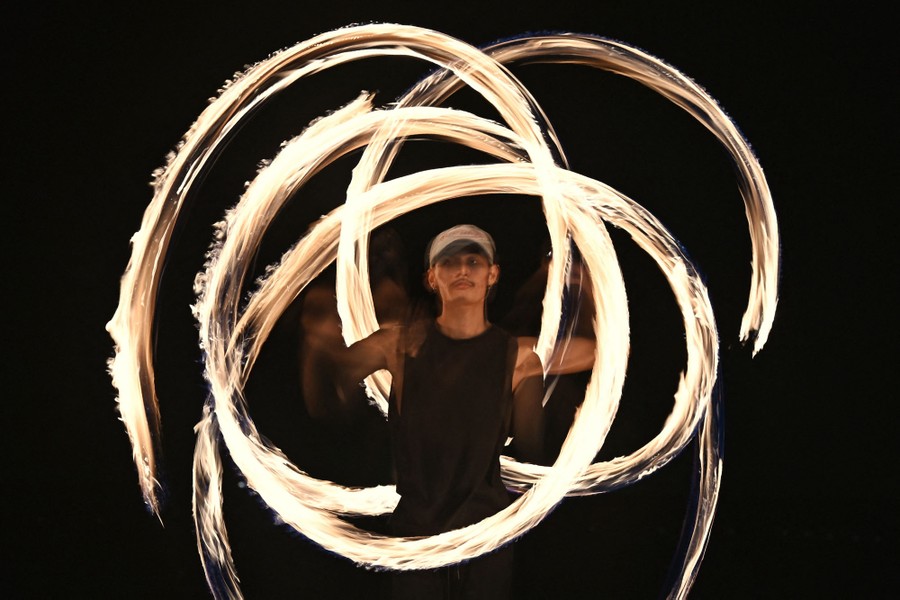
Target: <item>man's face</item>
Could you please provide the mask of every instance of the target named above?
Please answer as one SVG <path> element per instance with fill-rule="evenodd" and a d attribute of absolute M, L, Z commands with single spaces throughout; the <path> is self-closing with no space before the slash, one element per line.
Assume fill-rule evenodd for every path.
<path fill-rule="evenodd" d="M 433 290 L 438 294 L 444 304 L 459 302 L 470 302 L 482 304 L 486 298 L 488 287 L 496 282 L 500 269 L 495 265 L 490 264 L 487 258 L 480 253 L 464 251 L 442 257 L 428 270 L 428 281 Z"/>

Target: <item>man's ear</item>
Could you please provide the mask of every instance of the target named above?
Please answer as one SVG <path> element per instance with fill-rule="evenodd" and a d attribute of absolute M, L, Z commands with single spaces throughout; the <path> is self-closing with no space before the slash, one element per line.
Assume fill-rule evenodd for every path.
<path fill-rule="evenodd" d="M 429 268 L 425 273 L 423 283 L 428 291 L 434 292 L 436 288 L 435 277 L 434 278 L 433 268 Z"/>
<path fill-rule="evenodd" d="M 494 285 L 498 282 L 500 274 L 500 267 L 496 264 L 492 264 L 490 268 L 488 281 L 489 285 Z"/>

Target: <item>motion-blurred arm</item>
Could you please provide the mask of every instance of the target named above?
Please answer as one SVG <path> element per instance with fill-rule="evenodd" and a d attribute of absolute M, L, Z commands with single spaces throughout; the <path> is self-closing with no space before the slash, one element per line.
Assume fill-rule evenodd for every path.
<path fill-rule="evenodd" d="M 545 431 L 545 417 L 543 405 L 544 390 L 543 377 L 540 360 L 530 348 L 526 349 L 520 346 L 518 353 L 516 371 L 513 378 L 513 397 L 512 434 L 516 457 L 520 460 L 537 464 L 546 464 Z"/>
<path fill-rule="evenodd" d="M 302 330 L 300 360 L 303 395 L 307 410 L 312 417 L 330 419 L 351 417 L 367 405 L 364 392 L 360 384 L 370 374 L 389 367 L 389 356 L 397 337 L 396 328 L 382 329 L 348 347 L 344 344 L 332 291 L 327 287 L 310 289 L 304 301 L 301 325 Z"/>

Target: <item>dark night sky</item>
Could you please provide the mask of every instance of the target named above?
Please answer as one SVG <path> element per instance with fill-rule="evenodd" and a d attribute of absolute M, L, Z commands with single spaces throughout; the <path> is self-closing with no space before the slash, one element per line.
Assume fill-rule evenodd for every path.
<path fill-rule="evenodd" d="M 352 22 L 392 21 L 434 28 L 477 45 L 531 31 L 582 31 L 628 42 L 668 61 L 706 88 L 736 121 L 762 161 L 775 199 L 782 235 L 782 284 L 775 326 L 767 347 L 753 360 L 736 336 L 749 282 L 749 247 L 733 173 L 723 152 L 702 129 L 664 101 L 615 76 L 567 68 L 520 71 L 558 129 L 574 170 L 607 182 L 645 205 L 677 235 L 706 275 L 720 328 L 725 404 L 725 473 L 718 516 L 692 598 L 888 598 L 899 588 L 895 421 L 896 255 L 891 234 L 896 168 L 896 54 L 888 54 L 887 16 L 845 9 L 825 11 L 813 3 L 579 3 L 536 10 L 515 5 L 331 3 L 316 10 L 267 2 L 220 2 L 207 8 L 103 2 L 49 3 L 2 16 L 6 66 L 4 165 L 8 194 L 8 319 L 13 326 L 6 367 L 4 559 L 4 598 L 209 598 L 194 545 L 189 491 L 193 432 L 205 394 L 190 311 L 192 277 L 202 264 L 212 224 L 236 199 L 257 165 L 313 118 L 371 88 L 386 103 L 421 76 L 420 66 L 375 64 L 322 79 L 262 113 L 225 152 L 179 231 L 162 285 L 157 346 L 168 498 L 162 525 L 144 509 L 105 364 L 113 349 L 103 326 L 113 314 L 133 234 L 151 197 L 149 177 L 227 78 L 278 49 Z M 660 590 L 681 524 L 689 478 L 690 451 L 636 486 L 603 496 L 568 500 L 520 541 L 517 597 L 649 598 Z M 248 598 L 381 596 L 386 579 L 325 553 L 279 528 L 229 472 L 224 496 L 237 566 Z M 616 442 L 625 448 L 665 415 L 682 357 L 666 286 L 642 257 L 619 237 L 633 316 L 633 361 Z M 338 431 L 312 428 L 293 389 L 291 331 L 286 318 L 254 379 L 255 417 L 274 441 L 298 458 L 326 469 L 325 449 L 345 466 L 373 448 Z M 531 269 L 528 244 L 514 234 L 506 204 L 476 207 L 509 250 L 504 282 L 511 291 Z M 315 192 L 339 195 L 349 163 Z M 403 230 L 415 261 L 422 233 L 408 222 Z M 303 232 L 297 223 L 286 223 L 269 250 Z M 516 211 L 520 232 L 534 231 L 536 211 Z"/>

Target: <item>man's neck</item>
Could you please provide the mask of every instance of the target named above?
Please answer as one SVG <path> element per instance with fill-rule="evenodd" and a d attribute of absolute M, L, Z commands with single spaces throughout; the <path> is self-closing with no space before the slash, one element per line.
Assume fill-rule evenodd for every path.
<path fill-rule="evenodd" d="M 485 317 L 483 307 L 445 307 L 441 314 L 436 320 L 439 330 L 445 335 L 453 339 L 465 339 L 478 336 L 489 328 L 490 324 Z"/>

